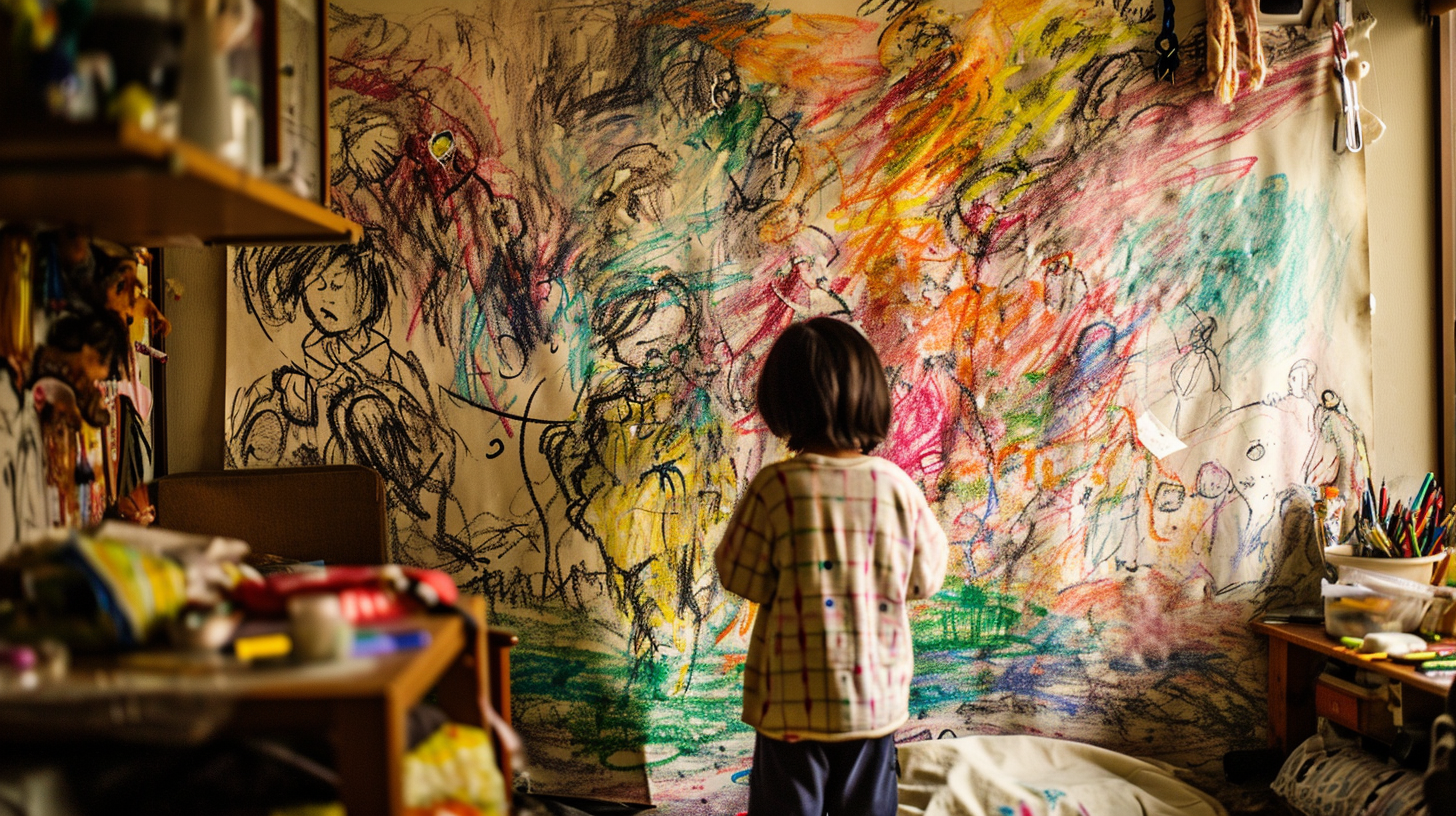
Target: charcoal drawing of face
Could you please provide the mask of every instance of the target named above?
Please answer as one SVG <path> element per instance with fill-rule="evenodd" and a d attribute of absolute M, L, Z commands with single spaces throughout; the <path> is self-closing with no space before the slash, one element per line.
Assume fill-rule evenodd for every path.
<path fill-rule="evenodd" d="M 335 258 L 304 284 L 303 300 L 306 313 L 315 326 L 324 334 L 332 336 L 350 334 L 364 324 L 367 317 L 366 299 L 358 278 L 341 256 Z"/>

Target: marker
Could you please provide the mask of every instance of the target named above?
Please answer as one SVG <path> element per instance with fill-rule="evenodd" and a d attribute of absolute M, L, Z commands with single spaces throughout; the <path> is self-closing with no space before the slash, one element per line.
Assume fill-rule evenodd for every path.
<path fill-rule="evenodd" d="M 1426 661 L 1419 666 L 1417 669 L 1423 673 L 1434 671 L 1456 671 L 1456 658 L 1440 658 Z"/>
<path fill-rule="evenodd" d="M 290 637 L 286 634 L 276 633 L 241 637 L 237 638 L 233 641 L 232 646 L 235 656 L 241 661 L 248 662 L 252 660 L 274 658 L 286 656 L 291 652 L 292 644 Z"/>
<path fill-rule="evenodd" d="M 430 644 L 430 633 L 425 630 L 411 630 L 413 631 L 391 632 L 361 631 L 356 634 L 352 651 L 352 656 L 361 657 L 388 654 L 398 651 L 422 648 Z"/>

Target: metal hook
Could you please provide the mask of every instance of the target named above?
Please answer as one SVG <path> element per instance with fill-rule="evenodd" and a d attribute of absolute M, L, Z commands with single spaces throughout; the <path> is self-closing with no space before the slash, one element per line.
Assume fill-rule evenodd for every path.
<path fill-rule="evenodd" d="M 1162 30 L 1155 42 L 1155 50 L 1157 57 L 1154 66 L 1155 80 L 1173 82 L 1181 61 L 1178 53 L 1179 45 L 1175 27 L 1175 11 L 1174 0 L 1164 0 L 1164 6 Z"/>

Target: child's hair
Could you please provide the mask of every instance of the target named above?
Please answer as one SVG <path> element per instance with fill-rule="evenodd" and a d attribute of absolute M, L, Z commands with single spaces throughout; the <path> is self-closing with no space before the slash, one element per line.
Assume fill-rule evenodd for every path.
<path fill-rule="evenodd" d="M 877 352 L 865 337 L 852 325 L 832 318 L 820 317 L 789 326 L 776 340 L 765 361 L 757 389 L 757 408 L 771 431 L 796 452 L 816 447 L 869 453 L 886 438 L 892 416 L 887 378 Z"/>

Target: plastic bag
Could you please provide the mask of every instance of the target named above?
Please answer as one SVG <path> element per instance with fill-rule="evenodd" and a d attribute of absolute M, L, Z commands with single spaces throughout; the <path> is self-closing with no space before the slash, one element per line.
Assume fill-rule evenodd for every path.
<path fill-rule="evenodd" d="M 434 816 L 442 812 L 458 816 L 493 816 L 506 813 L 506 787 L 496 762 L 490 734 L 478 728 L 448 722 L 406 755 L 404 767 L 404 796 L 407 816 Z"/>

